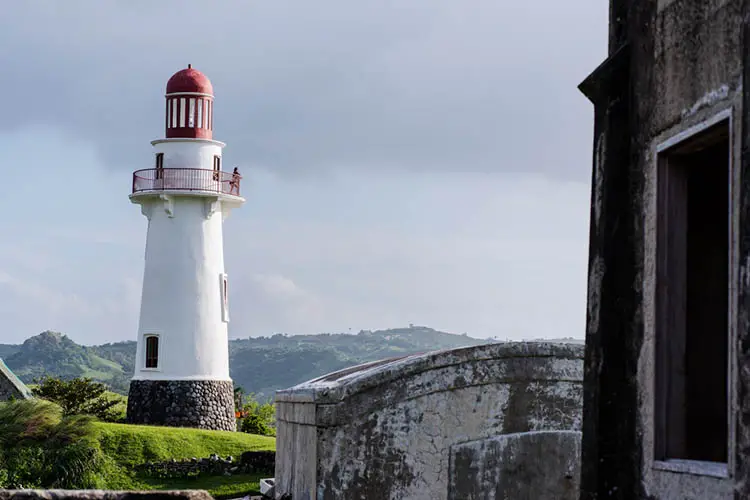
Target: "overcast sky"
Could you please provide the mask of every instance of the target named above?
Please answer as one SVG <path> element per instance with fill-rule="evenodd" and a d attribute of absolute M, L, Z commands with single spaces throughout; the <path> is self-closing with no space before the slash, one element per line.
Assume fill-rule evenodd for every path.
<path fill-rule="evenodd" d="M 0 343 L 14 343 L 47 329 L 62 331 L 78 342 L 91 344 L 136 338 L 147 219 L 128 201 L 132 171 L 153 165 L 152 140 L 164 136 L 163 97 L 166 79 L 189 63 L 209 76 L 216 92 L 214 137 L 225 142 L 224 165 L 241 167 L 246 202 L 225 223 L 226 266 L 230 278 L 231 338 L 290 333 L 344 332 L 418 324 L 479 337 L 521 338 L 584 336 L 593 107 L 575 88 L 605 57 L 608 2 L 596 0 L 510 2 L 497 0 L 360 0 L 152 1 L 28 0 L 4 3 L 0 24 L 0 94 L 3 98 L 0 126 L 0 232 Z"/>

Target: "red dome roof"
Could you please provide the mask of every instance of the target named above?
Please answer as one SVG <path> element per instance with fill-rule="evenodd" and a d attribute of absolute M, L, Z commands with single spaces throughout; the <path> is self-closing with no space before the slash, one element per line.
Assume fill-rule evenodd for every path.
<path fill-rule="evenodd" d="M 211 82 L 204 74 L 188 65 L 188 68 L 179 71 L 172 76 L 167 82 L 166 91 L 167 94 L 188 92 L 193 93 L 201 93 L 213 95 L 213 90 Z"/>

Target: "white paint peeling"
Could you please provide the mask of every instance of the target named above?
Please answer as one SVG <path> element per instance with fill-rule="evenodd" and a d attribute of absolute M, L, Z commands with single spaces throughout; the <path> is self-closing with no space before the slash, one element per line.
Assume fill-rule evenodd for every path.
<path fill-rule="evenodd" d="M 600 218 L 602 213 L 604 182 L 604 168 L 607 153 L 606 136 L 602 132 L 597 139 L 595 149 L 595 153 L 594 188 L 593 198 L 594 224 L 595 229 L 598 233 L 600 226 Z"/>
<path fill-rule="evenodd" d="M 717 102 L 728 98 L 730 89 L 728 85 L 724 84 L 717 89 L 712 90 L 708 92 L 694 103 L 690 108 L 683 109 L 681 113 L 682 120 L 693 115 L 702 109 L 713 105 Z"/>
<path fill-rule="evenodd" d="M 599 331 L 599 323 L 601 303 L 601 288 L 604 275 L 606 271 L 606 266 L 603 257 L 596 255 L 590 264 L 588 286 L 589 293 L 587 306 L 588 312 L 588 331 L 592 333 Z"/>

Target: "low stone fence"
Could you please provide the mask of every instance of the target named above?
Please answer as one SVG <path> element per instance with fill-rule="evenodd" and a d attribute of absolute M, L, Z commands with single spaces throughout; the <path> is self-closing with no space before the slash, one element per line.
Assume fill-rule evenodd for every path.
<path fill-rule="evenodd" d="M 138 473 L 149 477 L 160 478 L 181 478 L 194 477 L 202 475 L 217 476 L 221 475 L 228 476 L 244 473 L 262 473 L 273 475 L 275 466 L 275 451 L 252 451 L 243 453 L 238 462 L 231 456 L 223 458 L 213 453 L 209 458 L 194 458 L 179 460 L 173 459 L 169 461 L 159 462 L 150 462 L 134 467 Z"/>

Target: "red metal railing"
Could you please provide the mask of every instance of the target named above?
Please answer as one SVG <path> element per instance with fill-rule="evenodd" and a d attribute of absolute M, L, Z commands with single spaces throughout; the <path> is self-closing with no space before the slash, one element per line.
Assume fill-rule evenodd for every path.
<path fill-rule="evenodd" d="M 215 170 L 191 168 L 153 168 L 140 170 L 133 172 L 132 193 L 172 190 L 183 191 L 201 191 L 214 192 L 239 196 L 241 175 Z"/>

